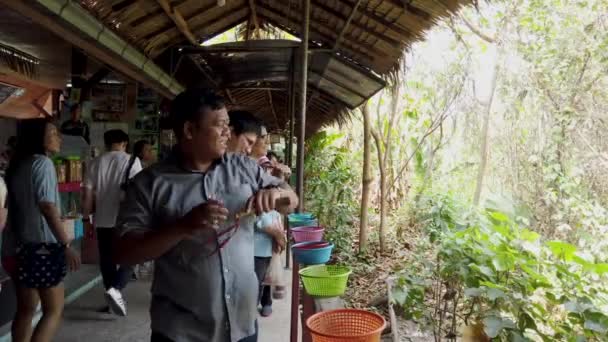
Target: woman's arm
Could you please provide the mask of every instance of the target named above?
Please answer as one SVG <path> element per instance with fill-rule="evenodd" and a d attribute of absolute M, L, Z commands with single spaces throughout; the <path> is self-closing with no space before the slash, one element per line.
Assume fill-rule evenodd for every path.
<path fill-rule="evenodd" d="M 58 242 L 67 245 L 71 242 L 68 237 L 64 229 L 63 224 L 59 210 L 55 204 L 50 202 L 43 202 L 45 201 L 39 203 L 39 207 L 54 236 Z"/>
<path fill-rule="evenodd" d="M 39 208 L 56 240 L 60 243 L 69 244 L 70 242 L 64 229 L 59 208 L 57 203 L 58 197 L 58 185 L 56 175 L 52 161 L 48 158 L 43 158 L 35 159 L 32 165 L 32 182 L 34 189 L 36 198 Z"/>

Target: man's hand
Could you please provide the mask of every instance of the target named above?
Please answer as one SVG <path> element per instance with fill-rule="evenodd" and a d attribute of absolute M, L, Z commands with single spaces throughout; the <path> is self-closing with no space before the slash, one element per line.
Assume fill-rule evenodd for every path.
<path fill-rule="evenodd" d="M 280 189 L 262 189 L 255 194 L 249 199 L 247 207 L 248 211 L 254 210 L 257 215 L 274 210 L 279 206 L 284 206 L 289 205 L 290 200 L 288 196 L 286 196 L 285 192 Z"/>
<path fill-rule="evenodd" d="M 216 230 L 220 224 L 226 221 L 229 213 L 228 209 L 225 208 L 222 202 L 214 200 L 210 200 L 193 208 L 189 213 L 180 220 L 179 226 L 186 235 L 192 235 L 202 230 L 211 229 Z"/>
<path fill-rule="evenodd" d="M 78 270 L 80 268 L 81 262 L 80 256 L 72 249 L 70 247 L 66 247 L 65 253 L 66 263 L 67 266 L 70 271 L 74 272 Z"/>
<path fill-rule="evenodd" d="M 285 250 L 286 246 L 286 242 L 287 242 L 286 238 L 284 234 L 282 234 L 280 238 L 277 239 L 277 238 L 274 239 L 273 248 L 273 252 L 276 253 L 281 253 Z"/>
<path fill-rule="evenodd" d="M 273 252 L 277 253 L 281 253 L 285 248 L 287 242 L 285 234 L 281 227 L 280 227 L 276 225 L 272 225 L 266 229 L 266 233 L 273 237 Z"/>
<path fill-rule="evenodd" d="M 291 169 L 286 165 L 279 163 L 277 163 L 277 164 L 273 166 L 272 173 L 272 175 L 278 178 L 285 180 L 291 175 Z"/>

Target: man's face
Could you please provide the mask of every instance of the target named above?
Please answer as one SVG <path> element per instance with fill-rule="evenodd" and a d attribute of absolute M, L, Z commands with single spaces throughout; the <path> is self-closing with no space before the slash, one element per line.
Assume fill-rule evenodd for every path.
<path fill-rule="evenodd" d="M 234 132 L 232 129 L 228 151 L 235 153 L 241 153 L 246 155 L 250 155 L 252 151 L 252 148 L 255 143 L 257 139 L 257 134 L 249 132 L 250 133 L 243 133 L 239 135 L 234 134 Z"/>
<path fill-rule="evenodd" d="M 216 159 L 221 157 L 226 151 L 228 141 L 230 137 L 229 118 L 226 108 L 215 110 L 204 108 L 196 123 L 187 123 L 185 127 L 184 138 L 194 146 L 193 150 L 197 157 L 203 159 Z"/>

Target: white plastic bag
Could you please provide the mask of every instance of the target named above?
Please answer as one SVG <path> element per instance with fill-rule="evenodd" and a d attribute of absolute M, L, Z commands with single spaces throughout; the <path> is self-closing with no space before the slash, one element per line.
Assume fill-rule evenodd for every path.
<path fill-rule="evenodd" d="M 263 284 L 267 285 L 276 286 L 281 286 L 285 285 L 284 272 L 281 260 L 282 253 L 273 253 L 273 254 L 264 279 Z"/>

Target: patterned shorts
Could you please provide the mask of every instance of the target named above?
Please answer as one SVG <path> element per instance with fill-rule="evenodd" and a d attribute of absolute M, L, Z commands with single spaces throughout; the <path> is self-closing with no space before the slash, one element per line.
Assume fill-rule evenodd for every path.
<path fill-rule="evenodd" d="M 65 259 L 65 246 L 57 243 L 34 243 L 21 245 L 18 250 L 17 255 L 18 260 L 17 281 L 26 288 L 51 288 L 56 286 L 62 282 L 67 272 L 67 267 Z"/>

